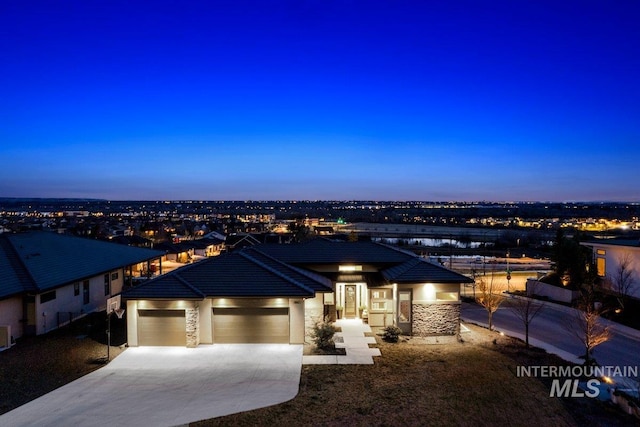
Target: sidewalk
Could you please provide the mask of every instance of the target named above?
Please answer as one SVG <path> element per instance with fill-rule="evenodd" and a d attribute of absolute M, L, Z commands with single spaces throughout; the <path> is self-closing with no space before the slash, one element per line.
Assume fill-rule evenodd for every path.
<path fill-rule="evenodd" d="M 368 337 L 363 334 L 367 333 L 371 333 L 371 328 L 359 319 L 341 319 L 335 322 L 335 326 L 339 327 L 343 331 L 335 333 L 336 341 L 335 348 L 344 348 L 347 355 L 311 355 L 303 356 L 302 365 L 325 364 L 373 364 L 373 357 L 381 355 L 379 348 L 370 348 L 368 344 L 376 344 L 375 337 Z"/>

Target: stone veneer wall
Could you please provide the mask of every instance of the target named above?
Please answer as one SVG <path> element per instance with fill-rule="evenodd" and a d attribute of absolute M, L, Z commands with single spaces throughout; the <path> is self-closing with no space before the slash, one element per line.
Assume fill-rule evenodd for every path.
<path fill-rule="evenodd" d="M 459 330 L 460 314 L 461 306 L 459 302 L 454 303 L 412 304 L 412 316 L 413 320 L 412 329 L 412 335 L 417 336 L 446 335 L 453 335 L 457 334 Z"/>
<path fill-rule="evenodd" d="M 186 309 L 186 343 L 188 348 L 193 348 L 199 346 L 199 308 L 196 304 L 196 307 Z"/>

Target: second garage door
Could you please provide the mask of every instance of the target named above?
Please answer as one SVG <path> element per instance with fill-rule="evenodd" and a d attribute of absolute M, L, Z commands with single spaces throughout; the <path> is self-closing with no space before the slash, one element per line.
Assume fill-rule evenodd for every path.
<path fill-rule="evenodd" d="M 289 308 L 213 308 L 213 317 L 214 342 L 219 343 L 289 343 Z"/>
<path fill-rule="evenodd" d="M 138 323 L 139 345 L 144 346 L 186 346 L 186 325 L 185 310 L 138 310 Z"/>

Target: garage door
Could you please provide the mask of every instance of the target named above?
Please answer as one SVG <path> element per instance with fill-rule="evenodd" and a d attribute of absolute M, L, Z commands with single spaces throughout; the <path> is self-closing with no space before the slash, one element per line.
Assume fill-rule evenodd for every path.
<path fill-rule="evenodd" d="M 213 308 L 214 342 L 219 343 L 289 343 L 289 308 Z"/>
<path fill-rule="evenodd" d="M 186 325 L 185 310 L 138 310 L 138 338 L 140 346 L 186 346 Z"/>

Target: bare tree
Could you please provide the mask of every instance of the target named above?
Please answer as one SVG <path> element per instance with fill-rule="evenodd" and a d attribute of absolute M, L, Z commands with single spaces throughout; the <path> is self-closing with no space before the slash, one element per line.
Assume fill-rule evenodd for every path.
<path fill-rule="evenodd" d="M 538 285 L 538 282 L 532 281 L 528 284 L 527 297 L 515 297 L 510 300 L 510 310 L 522 321 L 525 328 L 525 343 L 527 348 L 529 348 L 529 331 L 530 325 L 535 317 L 539 314 L 544 306 L 543 302 L 538 301 L 528 296 L 535 294 L 535 289 Z"/>
<path fill-rule="evenodd" d="M 633 269 L 633 257 L 629 252 L 625 252 L 617 258 L 617 267 L 614 273 L 607 278 L 610 285 L 611 290 L 615 295 L 622 310 L 624 310 L 629 298 L 633 293 L 636 287 L 635 280 L 635 273 Z"/>
<path fill-rule="evenodd" d="M 476 301 L 485 308 L 488 314 L 489 331 L 493 329 L 493 315 L 506 298 L 503 294 L 504 289 L 502 286 L 498 286 L 494 281 L 493 270 L 489 280 L 485 277 L 480 279 L 477 286 L 478 295 L 476 297 Z"/>
<path fill-rule="evenodd" d="M 589 286 L 584 290 L 579 302 L 578 307 L 573 316 L 572 322 L 565 324 L 565 328 L 571 333 L 578 338 L 583 345 L 585 350 L 585 365 L 589 365 L 596 362 L 592 359 L 592 354 L 595 347 L 609 340 L 610 336 L 610 326 L 602 324 L 601 317 L 603 310 L 599 304 L 595 302 L 593 287 Z"/>

